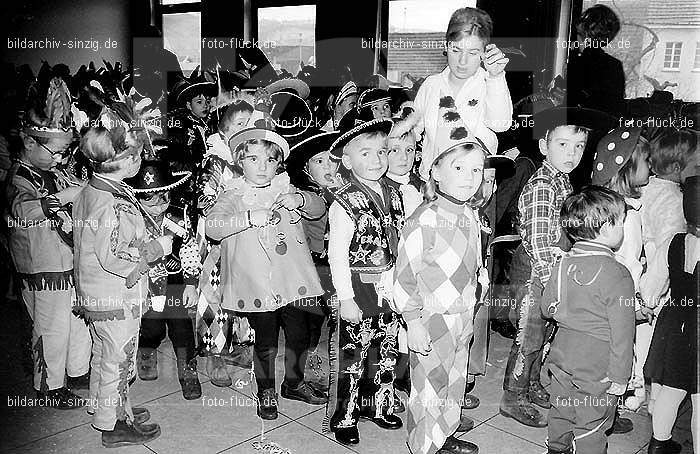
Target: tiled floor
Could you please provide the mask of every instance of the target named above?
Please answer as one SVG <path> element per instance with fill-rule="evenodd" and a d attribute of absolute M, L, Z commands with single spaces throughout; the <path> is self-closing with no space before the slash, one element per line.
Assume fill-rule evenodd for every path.
<path fill-rule="evenodd" d="M 247 370 L 231 367 L 234 385 L 228 388 L 219 388 L 212 385 L 201 371 L 203 396 L 200 400 L 184 401 L 177 379 L 174 356 L 170 342 L 166 341 L 159 350 L 159 379 L 151 382 L 137 380 L 130 391 L 133 402 L 150 410 L 153 422 L 161 424 L 162 432 L 160 438 L 146 444 L 117 450 L 106 450 L 101 447 L 99 433 L 92 429 L 88 415 L 82 410 L 63 411 L 10 405 L 9 399 L 32 394 L 31 386 L 16 358 L 17 339 L 5 332 L 0 335 L 2 343 L 2 410 L 5 417 L 0 419 L 0 452 L 25 453 L 91 453 L 108 452 L 131 453 L 263 453 L 256 441 L 274 442 L 295 454 L 337 453 L 390 454 L 407 452 L 404 430 L 384 431 L 367 422 L 360 422 L 361 443 L 351 448 L 344 447 L 320 431 L 324 408 L 281 399 L 279 420 L 263 422 L 256 417 L 251 394 L 252 390 Z M 498 414 L 498 404 L 509 341 L 493 333 L 487 376 L 479 380 L 474 393 L 482 399 L 480 407 L 467 413 L 478 423 L 474 430 L 461 437 L 479 444 L 481 453 L 518 454 L 545 454 L 546 429 L 531 429 Z M 645 453 L 651 430 L 650 418 L 645 413 L 626 415 L 635 423 L 635 430 L 629 434 L 611 437 L 608 452 L 612 454 Z M 692 453 L 690 426 L 690 405 L 685 402 L 673 437 L 684 444 L 684 453 Z M 283 362 L 278 358 L 278 372 Z M 205 370 L 201 360 L 199 371 Z"/>

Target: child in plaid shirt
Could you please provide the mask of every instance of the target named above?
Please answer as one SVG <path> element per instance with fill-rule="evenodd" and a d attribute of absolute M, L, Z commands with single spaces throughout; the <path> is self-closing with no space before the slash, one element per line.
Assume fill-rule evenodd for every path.
<path fill-rule="evenodd" d="M 501 413 L 531 427 L 543 427 L 547 425 L 546 419 L 532 404 L 549 409 L 549 395 L 540 382 L 541 356 L 546 334 L 546 326 L 538 310 L 533 310 L 532 306 L 538 307 L 545 283 L 549 280 L 556 257 L 570 246 L 568 240 L 561 230 L 559 213 L 564 201 L 572 192 L 569 175 L 578 165 L 581 160 L 590 129 L 607 126 L 608 118 L 602 113 L 588 109 L 562 107 L 543 111 L 534 117 L 534 132 L 540 137 L 539 150 L 547 159 L 524 186 L 518 202 L 520 221 L 519 230 L 522 242 L 515 253 L 514 263 L 530 265 L 529 279 L 514 284 L 523 288 L 516 296 L 517 305 L 517 335 L 514 340 L 507 364 L 504 380 L 504 393 L 500 406 Z"/>

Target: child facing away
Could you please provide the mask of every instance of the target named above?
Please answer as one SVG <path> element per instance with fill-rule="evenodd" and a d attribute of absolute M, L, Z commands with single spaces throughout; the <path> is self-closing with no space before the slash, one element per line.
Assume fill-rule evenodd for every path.
<path fill-rule="evenodd" d="M 505 131 L 510 127 L 513 109 L 504 69 L 509 60 L 495 44 L 489 44 L 493 27 L 491 17 L 482 9 L 466 7 L 455 11 L 450 20 L 446 33 L 446 48 L 444 53 L 447 57 L 447 67 L 440 73 L 427 77 L 419 89 L 414 102 L 414 107 L 424 126 L 425 135 L 422 148 L 422 158 L 419 173 L 424 182 L 428 180 L 432 161 L 439 152 L 438 145 L 438 132 L 444 122 L 450 120 L 441 116 L 441 100 L 447 96 L 453 97 L 456 107 L 469 130 L 473 132 L 486 146 L 493 155 L 497 150 L 497 139 L 495 133 Z"/>
<path fill-rule="evenodd" d="M 388 167 L 387 156 L 387 136 L 394 123 L 388 119 L 376 119 L 355 125 L 354 113 L 345 116 L 346 121 L 341 122 L 341 135 L 331 146 L 331 151 L 336 160 L 341 160 L 346 183 L 334 192 L 334 201 L 329 210 L 329 260 L 333 284 L 337 292 L 339 307 L 333 308 L 331 316 L 331 377 L 329 405 L 323 429 L 334 432 L 336 440 L 343 444 L 352 445 L 359 443 L 358 421 L 360 417 L 368 419 L 383 429 L 398 429 L 403 426 L 401 419 L 393 414 L 394 400 L 394 371 L 400 318 L 390 307 L 393 278 L 392 273 L 398 245 L 398 230 L 404 221 L 401 194 L 383 179 Z"/>
<path fill-rule="evenodd" d="M 551 407 L 548 416 L 548 454 L 576 453 L 607 453 L 607 431 L 613 426 L 619 396 L 624 395 L 632 369 L 635 322 L 634 284 L 628 269 L 616 260 L 614 252 L 622 243 L 624 232 L 625 208 L 624 197 L 609 189 L 591 186 L 567 198 L 561 209 L 561 224 L 574 243 L 570 251 L 562 256 L 554 267 L 538 308 L 544 317 L 555 319 L 559 328 L 553 340 L 545 366 L 551 379 L 550 398 Z"/>
<path fill-rule="evenodd" d="M 593 165 L 592 184 L 607 187 L 625 198 L 627 212 L 624 224 L 624 240 L 615 254 L 617 260 L 630 271 L 635 287 L 635 294 L 639 293 L 639 280 L 645 268 L 642 235 L 640 189 L 649 182 L 649 142 L 643 137 L 641 128 L 621 127 L 611 131 L 598 142 Z M 635 362 L 630 387 L 634 394 L 625 400 L 625 406 L 634 412 L 646 401 L 646 393 L 644 384 L 643 367 L 646 360 L 648 345 L 644 349 L 644 343 L 635 342 Z M 636 339 L 642 339 L 649 337 L 652 330 L 651 323 L 640 323 L 636 328 Z M 651 316 L 652 311 L 646 307 L 641 299 L 637 298 L 635 308 L 641 316 Z"/>
<path fill-rule="evenodd" d="M 478 215 L 467 203 L 476 192 L 481 190 L 485 152 L 479 145 L 467 142 L 455 144 L 438 155 L 432 164 L 431 177 L 425 188 L 425 201 L 407 220 L 399 244 L 394 292 L 394 304 L 407 322 L 411 372 L 411 391 L 409 401 L 408 445 L 412 453 L 431 454 L 442 452 L 478 453 L 478 446 L 453 437 L 460 424 L 461 402 L 465 389 L 469 354 L 469 346 L 473 330 L 473 314 L 476 303 L 477 273 L 481 266 L 481 231 Z"/>
<path fill-rule="evenodd" d="M 291 185 L 282 165 L 290 152 L 287 141 L 268 127 L 259 125 L 239 131 L 229 139 L 229 144 L 242 176 L 234 179 L 228 184 L 207 216 L 206 235 L 215 241 L 221 241 L 221 280 L 222 308 L 246 316 L 255 333 L 254 356 L 254 368 L 257 385 L 258 417 L 268 420 L 278 418 L 275 378 L 275 361 L 280 327 L 285 331 L 285 377 L 280 389 L 282 397 L 317 405 L 326 403 L 327 397 L 304 381 L 304 369 L 309 340 L 309 334 L 304 311 L 289 303 L 305 298 L 314 298 L 323 294 L 309 251 L 300 221 L 302 217 L 314 219 L 326 213 L 323 199 L 313 192 L 299 191 Z"/>
<path fill-rule="evenodd" d="M 691 422 L 693 441 L 696 451 L 698 446 L 698 414 L 700 410 L 700 394 L 698 390 L 698 358 L 697 351 L 698 329 L 698 310 L 700 269 L 698 265 L 700 258 L 700 209 L 698 196 L 700 189 L 700 176 L 691 176 L 684 183 L 683 204 L 684 215 L 687 222 L 687 233 L 678 233 L 664 243 L 657 252 L 660 266 L 664 268 L 670 283 L 670 302 L 662 307 L 658 317 L 644 371 L 659 387 L 651 420 L 653 431 L 648 450 L 648 454 L 678 454 L 682 449 L 682 445 L 671 438 L 679 407 L 689 393 L 693 410 Z"/>
<path fill-rule="evenodd" d="M 572 193 L 569 175 L 581 161 L 590 129 L 606 129 L 608 119 L 603 113 L 588 109 L 557 107 L 540 112 L 534 118 L 534 132 L 539 138 L 539 150 L 547 158 L 524 186 L 518 202 L 520 220 L 519 231 L 522 241 L 514 255 L 514 264 L 530 270 L 517 270 L 518 276 L 530 276 L 526 281 L 511 284 L 523 286 L 516 299 L 517 332 L 509 356 L 504 379 L 504 394 L 500 406 L 501 413 L 526 425 L 534 427 L 544 427 L 548 422 L 534 405 L 549 408 L 549 395 L 540 382 L 541 357 L 546 335 L 547 326 L 537 310 L 543 289 L 550 277 L 557 256 L 571 245 L 561 229 L 559 218 L 560 209 L 566 197 Z"/>
<path fill-rule="evenodd" d="M 113 447 L 144 443 L 160 436 L 160 427 L 156 424 L 143 424 L 150 416 L 145 408 L 132 408 L 129 396 L 129 383 L 135 371 L 135 358 L 141 318 L 147 306 L 149 263 L 157 260 L 171 252 L 172 236 L 166 235 L 147 241 L 146 222 L 156 225 L 151 216 L 144 212 L 129 186 L 122 181 L 137 174 L 141 163 L 142 144 L 135 143 L 128 131 L 125 138 L 119 136 L 119 131 L 96 127 L 87 131 L 81 141 L 81 150 L 90 161 L 94 169 L 93 177 L 76 199 L 73 209 L 75 254 L 74 259 L 79 308 L 89 324 L 93 340 L 90 383 L 90 414 L 94 413 L 92 426 L 102 432 L 102 446 Z M 116 150 L 113 144 L 127 144 Z"/>
<path fill-rule="evenodd" d="M 66 242 L 61 235 L 61 227 L 57 227 L 58 213 L 67 209 L 82 189 L 82 185 L 63 186 L 54 170 L 67 151 L 73 139 L 73 130 L 28 125 L 20 131 L 22 148 L 8 175 L 5 197 L 8 209 L 9 247 L 12 259 L 22 284 L 21 296 L 33 323 L 32 338 L 34 370 L 33 385 L 39 400 L 45 405 L 63 409 L 83 407 L 84 401 L 70 391 L 82 376 L 84 384 L 89 368 L 91 341 L 85 323 L 72 313 L 75 292 L 72 241 Z M 64 381 L 68 374 L 67 387 Z"/>

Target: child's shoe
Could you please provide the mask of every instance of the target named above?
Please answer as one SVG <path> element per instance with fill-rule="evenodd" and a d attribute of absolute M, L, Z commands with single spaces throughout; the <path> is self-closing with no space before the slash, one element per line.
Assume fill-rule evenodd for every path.
<path fill-rule="evenodd" d="M 73 390 L 85 389 L 89 389 L 90 377 L 90 372 L 88 371 L 87 373 L 77 377 L 67 376 L 66 387 Z"/>
<path fill-rule="evenodd" d="M 102 431 L 102 445 L 107 448 L 111 448 L 125 446 L 142 444 L 153 440 L 159 437 L 161 432 L 160 428 L 157 424 L 149 425 L 149 430 L 145 433 L 138 429 L 136 425 L 124 420 L 117 420 L 114 429 L 110 431 Z M 156 426 L 152 429 L 150 426 Z"/>
<path fill-rule="evenodd" d="M 535 382 L 531 382 L 528 392 L 528 399 L 534 404 L 542 408 L 547 409 L 551 407 L 550 400 L 550 395 L 542 385 L 539 381 Z"/>
<path fill-rule="evenodd" d="M 649 444 L 647 454 L 677 454 L 681 452 L 682 448 L 681 444 L 671 439 L 660 441 L 652 437 Z"/>
<path fill-rule="evenodd" d="M 324 393 L 319 393 L 315 387 L 311 386 L 306 382 L 302 380 L 296 388 L 292 388 L 284 383 L 281 386 L 281 396 L 286 399 L 301 401 L 313 405 L 322 405 L 328 402 L 328 398 Z"/>
<path fill-rule="evenodd" d="M 633 431 L 633 422 L 627 418 L 623 418 L 619 416 L 619 413 L 616 409 L 615 417 L 613 425 L 606 433 L 606 435 L 617 434 L 624 434 Z"/>
<path fill-rule="evenodd" d="M 278 418 L 277 399 L 277 395 L 273 388 L 268 388 L 257 394 L 258 402 L 257 415 L 264 420 L 274 420 Z"/>
<path fill-rule="evenodd" d="M 140 379 L 146 381 L 156 380 L 158 378 L 157 357 L 157 350 L 152 348 L 139 348 L 138 351 L 137 360 L 138 374 Z"/>
<path fill-rule="evenodd" d="M 518 393 L 509 391 L 505 391 L 500 404 L 499 411 L 501 415 L 514 419 L 522 424 L 530 427 L 541 428 L 547 426 L 547 420 L 530 402 L 526 393 Z"/>
<path fill-rule="evenodd" d="M 212 384 L 219 387 L 227 387 L 232 385 L 232 380 L 226 368 L 224 360 L 220 357 L 211 355 L 206 357 L 206 363 L 205 367 L 207 375 L 209 376 Z"/>
<path fill-rule="evenodd" d="M 479 450 L 478 446 L 472 443 L 449 436 L 446 440 L 443 446 L 436 454 L 478 454 Z"/>
<path fill-rule="evenodd" d="M 471 394 L 465 393 L 464 397 L 463 395 L 463 400 L 461 408 L 467 410 L 475 409 L 476 408 L 480 405 L 480 401 L 479 398 Z"/>
<path fill-rule="evenodd" d="M 240 367 L 246 369 L 250 369 L 253 361 L 253 345 L 241 344 L 236 344 L 229 354 L 222 354 L 222 358 L 226 364 Z"/>
<path fill-rule="evenodd" d="M 354 426 L 338 428 L 333 429 L 336 441 L 344 445 L 355 445 L 359 443 L 359 432 L 356 425 L 352 425 Z"/>
<path fill-rule="evenodd" d="M 200 398 L 202 394 L 201 389 L 201 385 L 198 379 L 196 358 L 188 362 L 183 359 L 178 358 L 177 361 L 179 382 L 181 386 L 182 393 L 185 400 L 192 400 Z"/>
<path fill-rule="evenodd" d="M 461 433 L 467 432 L 473 429 L 475 425 L 475 424 L 474 420 L 466 416 L 462 415 L 461 414 L 460 423 L 460 424 L 457 429 L 456 432 Z"/>

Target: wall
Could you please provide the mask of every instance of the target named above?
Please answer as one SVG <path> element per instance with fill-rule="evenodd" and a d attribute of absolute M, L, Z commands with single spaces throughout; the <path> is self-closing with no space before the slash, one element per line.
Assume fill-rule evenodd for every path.
<path fill-rule="evenodd" d="M 31 0 L 27 2 L 19 2 L 22 6 L 11 9 L 10 16 L 3 19 L 10 22 L 2 45 L 6 55 L 3 59 L 19 65 L 26 63 L 37 73 L 43 59 L 50 64 L 66 63 L 74 73 L 81 65 L 94 61 L 97 67 L 101 66 L 103 59 L 110 61 L 120 61 L 125 65 L 130 65 L 130 55 L 131 51 L 129 17 L 130 2 L 109 0 L 61 0 L 43 1 Z M 14 49 L 17 39 L 42 43 L 45 48 L 31 49 Z"/>
<path fill-rule="evenodd" d="M 697 42 L 700 42 L 700 31 L 697 27 L 677 28 L 659 28 L 653 27 L 659 38 L 655 51 L 645 56 L 642 66 L 646 75 L 654 78 L 662 84 L 666 81 L 673 83 L 678 83 L 678 87 L 669 87 L 664 89 L 673 93 L 675 98 L 687 101 L 700 101 L 700 94 L 697 89 L 700 85 L 700 70 L 693 70 Z M 679 41 L 683 42 L 681 53 L 680 70 L 664 70 L 663 65 L 666 42 Z M 653 89 L 649 83 L 649 93 Z"/>

